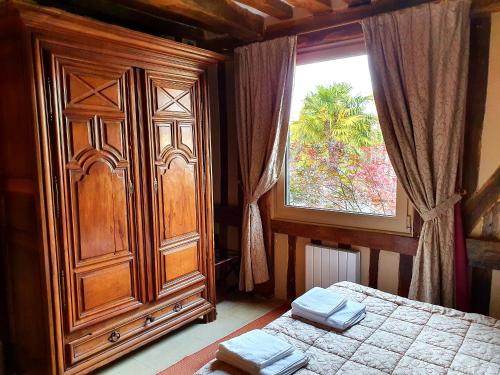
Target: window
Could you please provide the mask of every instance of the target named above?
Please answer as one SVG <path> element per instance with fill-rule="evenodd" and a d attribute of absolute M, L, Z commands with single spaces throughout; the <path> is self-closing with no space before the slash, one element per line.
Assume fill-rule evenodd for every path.
<path fill-rule="evenodd" d="M 286 219 L 404 233 L 410 232 L 407 200 L 400 188 L 385 148 L 374 102 L 367 56 L 362 53 L 331 57 L 323 61 L 309 61 L 296 67 L 286 160 L 283 174 L 278 185 L 275 209 L 275 216 Z"/>

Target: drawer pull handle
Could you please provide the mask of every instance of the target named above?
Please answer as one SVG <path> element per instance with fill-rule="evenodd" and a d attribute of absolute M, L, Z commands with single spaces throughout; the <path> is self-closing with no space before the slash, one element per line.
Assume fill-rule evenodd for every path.
<path fill-rule="evenodd" d="M 145 325 L 147 325 L 153 323 L 155 321 L 155 317 L 151 316 L 147 316 L 149 317 L 146 317 L 145 321 Z"/>
<path fill-rule="evenodd" d="M 110 335 L 108 339 L 111 343 L 113 343 L 117 342 L 120 338 L 120 333 L 116 331 L 113 331 Z"/>
<path fill-rule="evenodd" d="M 183 308 L 182 303 L 178 302 L 174 305 L 173 311 L 176 312 L 182 311 L 180 310 Z"/>

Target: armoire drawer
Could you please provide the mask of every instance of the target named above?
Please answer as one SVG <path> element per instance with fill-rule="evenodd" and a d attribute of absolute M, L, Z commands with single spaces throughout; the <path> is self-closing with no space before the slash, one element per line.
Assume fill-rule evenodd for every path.
<path fill-rule="evenodd" d="M 105 330 L 101 330 L 87 335 L 67 344 L 67 357 L 66 362 L 70 366 L 104 351 L 126 343 L 137 336 L 165 325 L 171 321 L 176 319 L 203 305 L 209 304 L 202 296 L 202 290 L 198 290 L 196 293 L 187 296 L 185 295 L 180 298 L 138 317 L 133 318 L 127 322 L 123 322 L 115 327 Z"/>

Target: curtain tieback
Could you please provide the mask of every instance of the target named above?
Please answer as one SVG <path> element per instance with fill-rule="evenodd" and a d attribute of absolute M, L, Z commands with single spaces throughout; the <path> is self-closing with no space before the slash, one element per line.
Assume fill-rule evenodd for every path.
<path fill-rule="evenodd" d="M 421 214 L 422 218 L 424 222 L 432 220 L 446 213 L 447 210 L 453 208 L 455 204 L 461 200 L 462 198 L 461 194 L 455 193 L 450 197 L 439 204 L 435 207 Z"/>
<path fill-rule="evenodd" d="M 258 198 L 257 200 L 253 199 L 244 199 L 244 205 L 246 205 L 250 206 L 258 204 Z"/>

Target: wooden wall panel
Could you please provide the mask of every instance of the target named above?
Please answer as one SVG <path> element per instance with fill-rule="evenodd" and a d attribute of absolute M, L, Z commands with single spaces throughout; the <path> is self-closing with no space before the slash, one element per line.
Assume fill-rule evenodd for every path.
<path fill-rule="evenodd" d="M 406 255 L 400 255 L 398 278 L 398 295 L 405 297 L 407 297 L 409 293 L 409 289 L 411 281 L 414 257 Z"/>
<path fill-rule="evenodd" d="M 371 248 L 370 250 L 369 273 L 369 284 L 368 286 L 372 288 L 378 288 L 378 278 L 379 267 L 380 249 Z"/>
<path fill-rule="evenodd" d="M 481 150 L 481 141 L 485 111 L 487 86 L 488 84 L 488 72 L 491 23 L 491 17 L 487 15 L 488 16 L 472 19 L 471 23 L 470 44 L 470 54 L 469 63 L 475 74 L 469 74 L 466 114 L 466 124 L 464 138 L 464 153 L 467 157 L 464 161 L 462 174 L 463 188 L 470 193 L 474 192 L 477 188 L 478 181 Z"/>
<path fill-rule="evenodd" d="M 482 132 L 480 154 L 480 159 L 477 184 L 478 188 L 482 186 L 489 177 L 493 174 L 500 164 L 500 150 L 498 147 L 498 139 L 500 139 L 500 128 L 499 124 L 500 114 L 500 107 L 498 104 L 500 100 L 500 12 L 491 14 L 491 31 L 489 41 L 489 59 L 487 68 L 488 72 L 488 77 L 484 118 L 484 123 L 482 127 Z M 483 65 L 471 65 L 471 74 L 477 75 L 482 74 Z M 470 159 L 466 148 L 464 158 Z"/>
<path fill-rule="evenodd" d="M 500 319 L 500 270 L 494 270 L 492 274 L 491 290 L 490 307 L 490 315 L 499 319 Z"/>
<path fill-rule="evenodd" d="M 489 311 L 491 295 L 492 275 L 492 270 L 483 268 L 472 267 L 471 276 L 471 285 L 472 289 L 471 298 L 471 308 L 472 312 L 488 315 Z"/>
<path fill-rule="evenodd" d="M 240 207 L 242 204 L 241 190 L 239 180 L 239 168 L 236 129 L 235 124 L 234 80 L 233 61 L 227 61 L 219 64 L 217 72 L 218 82 L 218 101 L 219 105 L 217 109 L 218 113 L 219 123 L 215 127 L 216 133 L 212 135 L 212 139 L 217 140 L 213 143 L 214 161 L 214 168 L 220 168 L 218 175 L 218 181 L 214 182 L 214 192 L 215 202 L 222 207 Z M 222 212 L 222 215 L 216 215 L 216 223 L 218 223 L 218 228 L 217 235 L 220 248 L 239 251 L 241 232 L 240 234 L 241 219 L 234 221 L 227 221 L 221 222 L 217 220 L 226 214 Z M 214 180 L 217 176 L 217 171 L 214 175 Z"/>
<path fill-rule="evenodd" d="M 220 124 L 221 120 L 220 111 L 220 97 L 224 94 L 219 92 L 218 84 L 219 78 L 218 72 L 220 64 L 215 64 L 210 66 L 207 72 L 208 86 L 209 89 L 211 121 L 211 134 L 210 134 L 212 150 L 213 150 L 212 157 L 212 169 L 213 185 L 214 205 L 221 205 L 221 157 L 220 148 L 221 144 L 220 133 Z"/>
<path fill-rule="evenodd" d="M 292 299 L 296 298 L 296 282 L 295 277 L 296 255 L 296 236 L 288 236 L 288 249 L 287 272 L 287 298 Z"/>
<path fill-rule="evenodd" d="M 288 236 L 284 234 L 274 234 L 274 250 L 275 248 L 274 256 L 274 260 L 275 266 L 274 270 L 275 276 L 275 297 L 279 299 L 286 300 L 287 298 L 287 267 L 282 266 L 285 264 L 288 264 Z"/>
<path fill-rule="evenodd" d="M 0 151 L 0 228 L 5 235 L 0 254 L 3 264 L 0 264 L 0 338 L 3 342 L 4 357 L 9 367 L 17 366 L 22 371 L 31 367 L 50 368 L 52 342 L 46 339 L 49 327 L 48 311 L 45 307 L 44 289 L 48 284 L 48 279 L 42 276 L 45 260 L 37 243 L 41 240 L 36 215 L 39 203 L 35 196 L 35 173 L 37 167 L 35 161 L 35 138 L 31 128 L 33 113 L 30 95 L 20 95 L 24 92 L 31 93 L 31 87 L 29 81 L 23 78 L 31 69 L 26 63 L 26 52 L 22 43 L 17 42 L 15 38 L 20 37 L 19 23 L 5 19 L 0 28 L 0 91 L 3 95 L 0 101 L 0 140 L 9 140 L 1 144 Z M 15 338 L 14 333 L 31 339 L 21 341 Z M 32 326 L 25 322 L 39 322 Z M 14 347 L 21 350 L 14 352 Z M 22 351 L 23 355 L 17 355 Z"/>
<path fill-rule="evenodd" d="M 297 297 L 305 292 L 305 267 L 301 266 L 305 264 L 305 245 L 310 243 L 310 239 L 302 237 L 297 237 L 296 242 L 296 247 L 295 256 L 296 260 L 295 269 L 296 291 Z"/>

